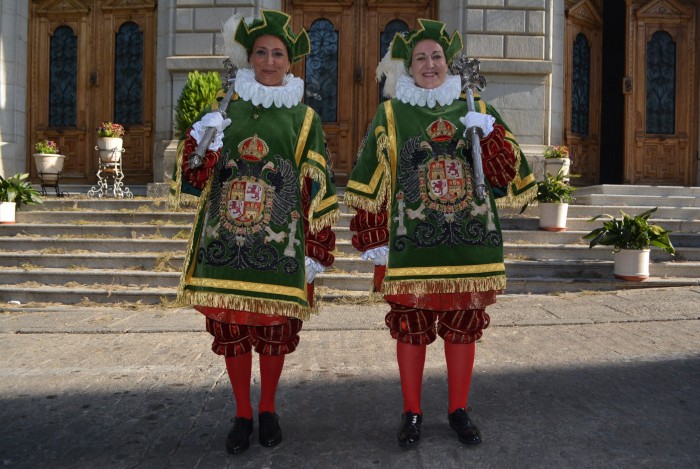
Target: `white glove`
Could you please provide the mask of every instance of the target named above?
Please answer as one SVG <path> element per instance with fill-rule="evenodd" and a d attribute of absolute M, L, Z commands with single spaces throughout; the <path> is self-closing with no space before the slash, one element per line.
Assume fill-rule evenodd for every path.
<path fill-rule="evenodd" d="M 215 137 L 210 144 L 208 150 L 217 151 L 223 146 L 223 130 L 231 124 L 231 119 L 229 118 L 224 119 L 220 112 L 211 112 L 204 115 L 201 120 L 195 123 L 192 128 L 190 134 L 197 142 L 199 144 L 205 133 L 208 128 L 215 128 L 217 131 Z"/>
<path fill-rule="evenodd" d="M 371 260 L 374 265 L 386 265 L 388 260 L 388 246 L 384 245 L 379 247 L 370 249 L 362 253 L 360 257 L 363 260 Z"/>
<path fill-rule="evenodd" d="M 492 115 L 471 111 L 459 119 L 466 128 L 467 130 L 473 127 L 477 127 L 481 129 L 483 133 L 482 137 L 485 138 L 493 131 L 495 119 Z M 466 129 L 465 131 L 465 137 L 466 135 Z"/>
<path fill-rule="evenodd" d="M 314 259 L 310 257 L 306 256 L 305 258 L 306 278 L 307 283 L 312 283 L 314 280 L 316 275 L 321 272 L 325 270 L 324 266 Z"/>

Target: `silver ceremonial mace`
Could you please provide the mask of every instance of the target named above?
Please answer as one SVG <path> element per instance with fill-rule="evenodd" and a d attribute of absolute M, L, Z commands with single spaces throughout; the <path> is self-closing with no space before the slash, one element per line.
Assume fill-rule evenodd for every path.
<path fill-rule="evenodd" d="M 480 60 L 475 58 L 470 59 L 464 56 L 459 56 L 453 60 L 450 66 L 450 70 L 453 75 L 459 75 L 461 78 L 462 90 L 466 93 L 467 99 L 468 111 L 475 111 L 475 107 L 473 94 L 473 90 L 482 91 L 486 85 L 486 80 L 484 76 L 479 75 Z M 477 197 L 482 200 L 487 199 L 487 188 L 484 182 L 484 176 L 480 140 L 483 133 L 481 129 L 477 127 L 467 128 L 465 134 L 469 139 L 472 150 L 472 161 L 475 179 L 475 192 Z"/>
<path fill-rule="evenodd" d="M 208 127 L 205 132 L 196 149 L 189 157 L 188 162 L 190 169 L 199 169 L 203 164 L 203 158 L 209 146 L 216 136 L 217 129 L 212 127 Z M 237 69 L 227 58 L 224 62 L 226 68 L 228 77 L 226 81 L 228 88 L 225 96 L 220 103 L 216 112 L 220 113 L 224 120 L 227 117 L 226 110 L 232 98 L 234 92 Z"/>

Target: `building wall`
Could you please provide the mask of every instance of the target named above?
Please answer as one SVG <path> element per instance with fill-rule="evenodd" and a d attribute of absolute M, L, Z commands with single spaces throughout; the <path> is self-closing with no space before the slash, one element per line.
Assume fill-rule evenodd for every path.
<path fill-rule="evenodd" d="M 26 108 L 28 13 L 28 2 L 12 0 L 0 0 L 0 175 L 5 176 L 26 172 L 25 154 L 26 150 Z"/>

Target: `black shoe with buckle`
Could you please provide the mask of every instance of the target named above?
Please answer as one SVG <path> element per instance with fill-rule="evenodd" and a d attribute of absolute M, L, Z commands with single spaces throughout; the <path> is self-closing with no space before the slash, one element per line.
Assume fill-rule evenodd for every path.
<path fill-rule="evenodd" d="M 466 409 L 459 408 L 455 412 L 448 414 L 448 418 L 450 426 L 457 434 L 461 443 L 467 445 L 476 445 L 482 442 L 479 430 L 475 424 L 470 420 L 468 412 L 470 409 Z"/>
<path fill-rule="evenodd" d="M 247 450 L 250 447 L 249 438 L 253 431 L 253 420 L 240 417 L 236 417 L 231 420 L 235 423 L 228 434 L 226 442 L 226 449 L 229 454 L 238 454 Z"/>
<path fill-rule="evenodd" d="M 401 426 L 398 435 L 398 442 L 400 447 L 409 447 L 417 445 L 419 443 L 422 420 L 422 415 L 407 411 L 402 416 Z"/>
<path fill-rule="evenodd" d="M 267 447 L 272 447 L 278 445 L 282 440 L 282 433 L 281 428 L 278 422 L 279 418 L 276 413 L 266 412 L 259 413 L 259 441 L 262 446 Z"/>

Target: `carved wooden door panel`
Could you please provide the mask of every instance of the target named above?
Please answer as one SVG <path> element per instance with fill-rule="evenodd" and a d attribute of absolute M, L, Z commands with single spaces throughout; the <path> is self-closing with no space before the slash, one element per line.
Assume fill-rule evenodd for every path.
<path fill-rule="evenodd" d="M 380 86 L 375 79 L 375 69 L 395 32 L 416 28 L 418 18 L 437 18 L 437 2 L 429 0 L 340 0 L 336 1 L 318 0 L 285 0 L 285 11 L 292 16 L 294 32 L 303 27 L 309 32 L 312 50 L 304 64 L 293 67 L 293 73 L 306 81 L 305 103 L 315 109 L 322 119 L 329 148 L 333 156 L 333 166 L 336 183 L 342 186 L 347 182 L 358 148 L 380 100 Z"/>
<path fill-rule="evenodd" d="M 566 27 L 565 95 L 564 118 L 564 144 L 569 146 L 572 157 L 572 172 L 578 175 L 576 184 L 595 184 L 599 182 L 600 148 L 601 94 L 602 38 L 602 20 L 598 11 L 591 1 L 586 0 L 577 4 L 568 11 Z"/>
<path fill-rule="evenodd" d="M 692 185 L 696 183 L 696 159 L 697 105 L 695 101 L 697 81 L 696 50 L 696 25 L 697 5 L 693 2 L 681 2 L 674 0 L 656 0 L 649 2 L 632 2 L 628 14 L 630 46 L 627 68 L 631 89 L 626 98 L 625 143 L 625 182 L 635 184 Z"/>
<path fill-rule="evenodd" d="M 41 139 L 55 140 L 66 157 L 60 183 L 95 183 L 98 161 L 96 127 L 103 121 L 118 122 L 126 127 L 122 168 L 127 184 L 152 182 L 155 76 L 156 0 L 125 1 L 117 0 L 34 0 L 30 8 L 28 130 L 27 159 L 31 158 L 34 142 Z M 30 161 L 31 175 L 36 176 L 34 164 Z"/>

